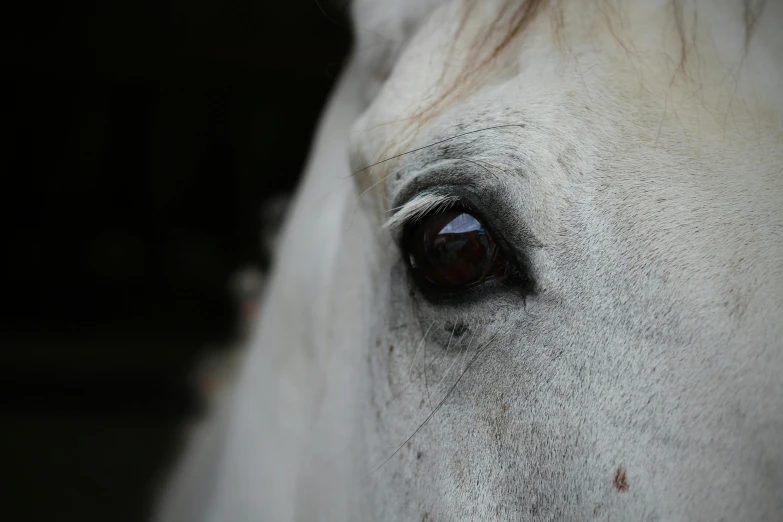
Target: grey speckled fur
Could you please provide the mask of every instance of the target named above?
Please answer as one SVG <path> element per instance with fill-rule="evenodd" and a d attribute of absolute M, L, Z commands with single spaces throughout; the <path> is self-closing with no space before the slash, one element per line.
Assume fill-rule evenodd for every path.
<path fill-rule="evenodd" d="M 500 2 L 484 1 L 466 17 L 463 2 L 360 0 L 354 5 L 358 45 L 323 117 L 304 180 L 285 229 L 262 317 L 236 388 L 193 441 L 159 508 L 159 521 L 247 521 L 666 520 L 783 520 L 783 51 L 781 2 L 769 0 L 756 20 L 760 3 L 732 1 L 551 2 L 474 88 L 416 127 L 409 124 L 465 66 L 474 37 L 493 19 Z M 430 299 L 417 288 L 402 261 L 395 234 L 381 227 L 389 212 L 427 190 L 471 202 L 530 277 L 528 290 L 490 283 L 456 298 Z M 438 143 L 353 175 L 349 174 L 390 155 Z"/>

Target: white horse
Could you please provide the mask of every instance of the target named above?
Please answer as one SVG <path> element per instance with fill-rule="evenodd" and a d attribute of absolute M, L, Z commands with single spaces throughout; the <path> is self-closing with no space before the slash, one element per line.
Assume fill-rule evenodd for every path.
<path fill-rule="evenodd" d="M 744 0 L 482 0 L 358 0 L 353 7 L 357 46 L 324 114 L 305 176 L 287 222 L 264 307 L 237 386 L 192 443 L 159 509 L 160 521 L 194 521 L 719 520 L 783 520 L 783 2 Z"/>

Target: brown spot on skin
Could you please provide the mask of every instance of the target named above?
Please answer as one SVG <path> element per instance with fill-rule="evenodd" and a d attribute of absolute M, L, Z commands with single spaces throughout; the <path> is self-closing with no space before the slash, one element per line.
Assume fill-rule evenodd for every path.
<path fill-rule="evenodd" d="M 502 409 L 504 413 L 506 413 L 508 409 L 508 405 L 505 403 L 502 404 Z"/>
<path fill-rule="evenodd" d="M 613 483 L 618 492 L 622 492 L 627 490 L 629 486 L 626 475 L 626 471 L 620 466 L 617 470 L 614 478 Z"/>
<path fill-rule="evenodd" d="M 596 517 L 598 516 L 599 512 L 599 510 L 601 506 L 599 503 L 598 505 L 596 505 L 593 511 L 593 516 Z"/>
<path fill-rule="evenodd" d="M 407 448 L 410 449 L 411 449 L 412 445 L 412 443 L 413 442 L 409 441 L 407 443 Z"/>
<path fill-rule="evenodd" d="M 389 346 L 389 353 L 392 353 L 394 350 L 394 346 L 395 345 L 391 344 Z"/>

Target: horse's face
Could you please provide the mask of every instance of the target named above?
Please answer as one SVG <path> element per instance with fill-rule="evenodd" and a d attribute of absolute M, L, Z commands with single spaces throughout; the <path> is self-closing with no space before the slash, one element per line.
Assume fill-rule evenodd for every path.
<path fill-rule="evenodd" d="M 615 9 L 608 5 L 554 3 L 531 15 L 523 30 L 488 63 L 483 61 L 505 36 L 484 32 L 497 16 L 498 5 L 489 1 L 467 13 L 463 5 L 444 5 L 420 26 L 352 133 L 353 170 L 400 155 L 354 175 L 362 203 L 352 231 L 358 239 L 342 261 L 370 267 L 371 323 L 361 419 L 367 453 L 359 455 L 378 520 L 579 519 L 609 514 L 617 520 L 645 517 L 672 519 L 758 518 L 783 510 L 783 354 L 783 242 L 783 196 L 779 90 L 781 70 L 767 53 L 746 45 L 746 20 L 741 7 L 644 2 Z M 754 39 L 770 36 L 760 19 Z"/>
<path fill-rule="evenodd" d="M 161 508 L 161 520 L 585 520 L 778 520 L 783 512 L 783 194 L 782 3 L 745 1 L 645 1 L 633 2 L 357 0 L 358 49 L 326 111 L 299 196 L 293 205 L 254 340 L 233 400 L 198 435 Z M 349 133 L 355 183 L 346 180 Z"/>

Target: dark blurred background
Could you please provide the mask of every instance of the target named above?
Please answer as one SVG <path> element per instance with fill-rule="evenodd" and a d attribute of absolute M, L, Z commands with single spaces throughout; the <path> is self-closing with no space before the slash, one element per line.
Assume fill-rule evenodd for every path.
<path fill-rule="evenodd" d="M 312 0 L 273 2 L 262 0 L 81 1 L 56 4 L 21 3 L 3 16 L 4 66 L 8 95 L 4 96 L 2 162 L 2 329 L 0 333 L 0 372 L 3 520 L 139 521 L 147 519 L 157 482 L 173 458 L 185 424 L 201 406 L 193 375 L 201 357 L 230 347 L 236 338 L 241 307 L 228 283 L 241 267 L 266 268 L 268 256 L 261 246 L 262 210 L 267 200 L 293 191 L 306 156 L 318 116 L 351 43 L 344 12 Z"/>

